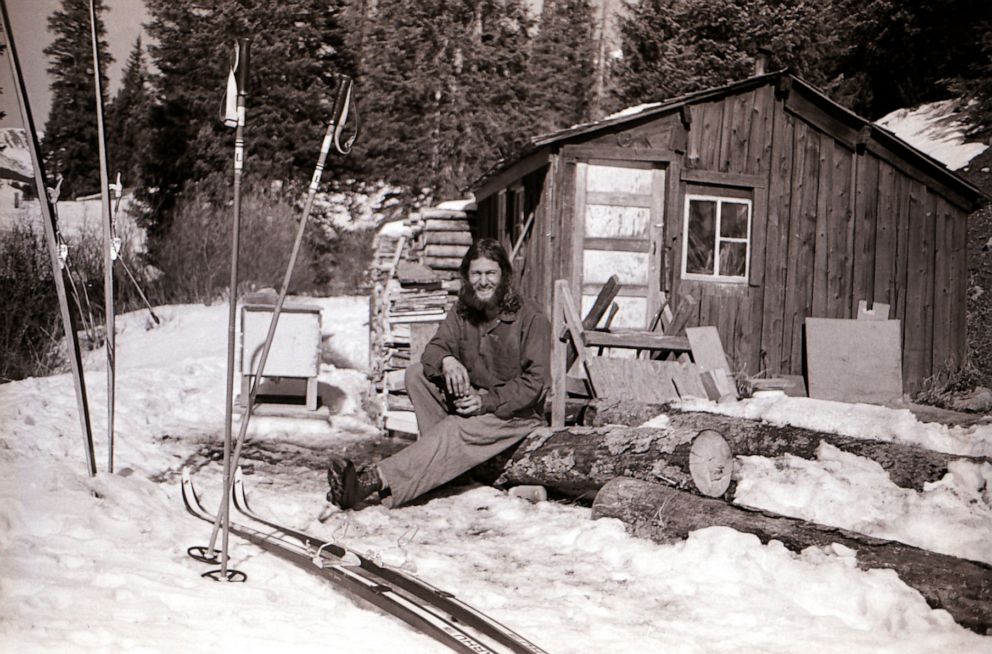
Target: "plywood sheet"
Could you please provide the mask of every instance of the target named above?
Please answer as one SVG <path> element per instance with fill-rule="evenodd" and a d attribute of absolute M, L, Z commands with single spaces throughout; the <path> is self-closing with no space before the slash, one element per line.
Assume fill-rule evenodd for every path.
<path fill-rule="evenodd" d="M 660 364 L 666 363 L 656 361 L 602 357 L 589 357 L 586 364 L 590 379 L 597 397 L 630 400 L 648 403 L 663 403 L 673 401 L 679 398 L 670 374 Z"/>
<path fill-rule="evenodd" d="M 875 302 L 872 309 L 867 309 L 867 301 L 863 300 L 859 300 L 858 306 L 857 319 L 862 320 L 889 320 L 890 305 L 885 303 Z"/>
<path fill-rule="evenodd" d="M 686 328 L 686 332 L 695 362 L 702 372 L 720 369 L 730 370 L 717 328 L 712 326 Z"/>
<path fill-rule="evenodd" d="M 712 377 L 717 385 L 717 397 L 712 397 L 713 391 L 708 392 L 712 399 L 724 399 L 729 395 L 736 400 L 738 396 L 736 387 L 731 376 L 731 370 L 725 354 L 717 328 L 713 326 L 686 328 L 686 335 L 689 341 L 693 358 L 701 374 L 711 373 Z"/>
<path fill-rule="evenodd" d="M 811 398 L 879 404 L 901 399 L 903 391 L 900 333 L 900 320 L 854 320 L 815 318 L 806 318 L 806 351 L 808 370 L 808 391 Z"/>

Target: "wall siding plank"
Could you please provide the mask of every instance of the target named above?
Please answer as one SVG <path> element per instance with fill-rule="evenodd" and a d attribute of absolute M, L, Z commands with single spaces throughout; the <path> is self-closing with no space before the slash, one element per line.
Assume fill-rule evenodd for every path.
<path fill-rule="evenodd" d="M 932 265 L 932 236 L 928 238 L 927 234 L 932 228 L 928 220 L 926 187 L 913 179 L 909 184 L 909 220 L 907 273 L 904 311 L 905 319 L 903 334 L 904 341 L 903 354 L 904 373 L 908 386 L 907 391 L 915 391 L 913 380 L 918 385 L 919 380 L 928 375 L 930 368 L 930 358 L 925 338 L 928 313 L 933 314 L 927 298 L 930 285 L 930 269 Z"/>
<path fill-rule="evenodd" d="M 852 282 L 853 286 L 849 314 L 855 317 L 859 300 L 866 300 L 871 307 L 875 299 L 874 292 L 874 277 L 876 253 L 876 240 L 879 197 L 878 160 L 873 157 L 864 155 L 856 155 L 855 164 L 855 201 Z"/>
<path fill-rule="evenodd" d="M 851 192 L 854 163 L 853 152 L 834 141 L 832 189 L 830 224 L 828 229 L 827 290 L 826 316 L 833 318 L 852 318 L 851 310 L 852 280 L 853 271 L 852 267 L 854 240 L 853 197 Z"/>
<path fill-rule="evenodd" d="M 781 103 L 776 102 L 772 109 L 772 132 L 770 162 L 771 167 L 768 191 L 765 258 L 761 312 L 764 316 L 761 328 L 759 370 L 764 369 L 773 374 L 784 372 L 782 344 L 785 327 L 785 303 L 790 235 L 791 191 L 794 149 L 795 120 L 783 110 Z"/>
<path fill-rule="evenodd" d="M 955 358 L 952 346 L 952 306 L 953 302 L 951 285 L 953 264 L 952 255 L 954 243 L 954 230 L 953 219 L 947 201 L 938 198 L 935 207 L 934 271 L 933 326 L 933 349 L 931 367 L 936 372 L 947 366 L 955 366 Z"/>
<path fill-rule="evenodd" d="M 875 159 L 878 166 L 878 188 L 874 274 L 874 285 L 873 292 L 874 300 L 889 304 L 893 310 L 896 304 L 895 282 L 897 265 L 898 218 L 897 182 L 895 169 L 888 165 Z M 891 317 L 895 318 L 898 314 L 893 311 Z"/>
<path fill-rule="evenodd" d="M 811 276 L 812 288 L 812 299 L 811 316 L 827 318 L 828 271 L 829 259 L 831 254 L 830 241 L 830 233 L 833 221 L 832 211 L 833 209 L 832 196 L 834 190 L 833 165 L 834 144 L 832 140 L 815 132 L 811 132 L 818 136 L 821 142 L 819 153 L 819 175 L 816 199 L 816 211 L 813 268 Z"/>
<path fill-rule="evenodd" d="M 771 170 L 772 162 L 772 151 L 774 134 L 773 121 L 775 103 L 773 86 L 767 85 L 754 90 L 755 100 L 749 122 L 750 128 L 747 147 L 747 164 L 744 172 L 751 174 L 766 174 Z"/>
<path fill-rule="evenodd" d="M 959 365 L 965 363 L 967 337 L 966 330 L 967 297 L 968 285 L 967 250 L 967 216 L 955 206 L 952 210 L 953 218 L 953 244 L 952 259 L 953 263 L 952 306 L 953 334 L 952 347 Z"/>
<path fill-rule="evenodd" d="M 803 349 L 803 326 L 805 317 L 810 315 L 812 300 L 812 279 L 808 271 L 813 267 L 820 157 L 820 140 L 818 134 L 804 123 L 798 122 L 796 126 L 795 153 L 792 186 L 793 201 L 790 219 L 790 232 L 785 315 L 786 331 L 783 341 L 783 372 L 799 375 L 802 371 Z"/>

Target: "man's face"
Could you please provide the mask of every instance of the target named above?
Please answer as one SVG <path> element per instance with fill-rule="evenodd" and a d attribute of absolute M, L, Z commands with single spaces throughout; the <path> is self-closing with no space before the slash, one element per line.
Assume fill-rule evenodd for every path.
<path fill-rule="evenodd" d="M 478 300 L 487 304 L 493 301 L 502 280 L 502 274 L 499 264 L 495 261 L 483 257 L 471 261 L 468 270 L 468 280 Z"/>

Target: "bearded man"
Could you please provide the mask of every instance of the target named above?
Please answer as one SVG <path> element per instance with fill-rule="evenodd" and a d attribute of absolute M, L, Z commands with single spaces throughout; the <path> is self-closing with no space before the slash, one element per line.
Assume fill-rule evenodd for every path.
<path fill-rule="evenodd" d="M 332 458 L 328 471 L 328 501 L 343 509 L 352 508 L 377 491 L 394 507 L 403 505 L 495 456 L 544 423 L 544 400 L 550 384 L 550 324 L 538 306 L 520 296 L 513 286 L 513 268 L 504 248 L 494 239 L 480 239 L 470 247 L 460 265 L 461 285 L 458 302 L 441 324 L 421 355 L 421 362 L 410 366 L 405 373 L 406 388 L 414 406 L 420 434 L 416 442 L 390 457 L 358 471 L 348 459 Z"/>

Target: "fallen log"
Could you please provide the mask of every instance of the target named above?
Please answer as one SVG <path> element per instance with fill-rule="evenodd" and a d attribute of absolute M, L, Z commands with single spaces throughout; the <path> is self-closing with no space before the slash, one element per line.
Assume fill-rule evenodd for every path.
<path fill-rule="evenodd" d="M 788 549 L 798 552 L 810 546 L 828 547 L 834 542 L 857 552 L 857 566 L 863 569 L 892 569 L 906 583 L 920 592 L 931 607 L 946 609 L 959 624 L 982 634 L 992 633 L 992 566 L 929 551 L 892 541 L 879 539 L 844 530 L 728 504 L 724 501 L 702 497 L 655 483 L 623 477 L 607 482 L 595 497 L 592 518 L 610 517 L 622 520 L 632 534 L 663 543 L 685 539 L 691 531 L 712 526 L 724 526 L 755 535 L 764 543 L 774 539 L 783 543 Z"/>
<path fill-rule="evenodd" d="M 775 425 L 755 420 L 698 412 L 683 412 L 661 404 L 649 404 L 592 399 L 584 414 L 586 425 L 638 425 L 663 412 L 668 418 L 668 425 L 663 428 L 677 434 L 695 434 L 704 430 L 716 430 L 726 439 L 734 456 L 757 456 L 774 457 L 788 454 L 807 459 L 815 459 L 820 442 L 826 442 L 843 451 L 874 460 L 885 470 L 896 485 L 921 491 L 926 483 L 939 480 L 946 474 L 948 462 L 960 459 L 970 460 L 976 463 L 989 462 L 988 458 L 963 456 L 937 452 L 918 446 L 842 436 L 796 427 Z M 632 476 L 650 480 L 652 478 L 634 474 Z M 636 431 L 630 437 L 639 438 Z"/>

